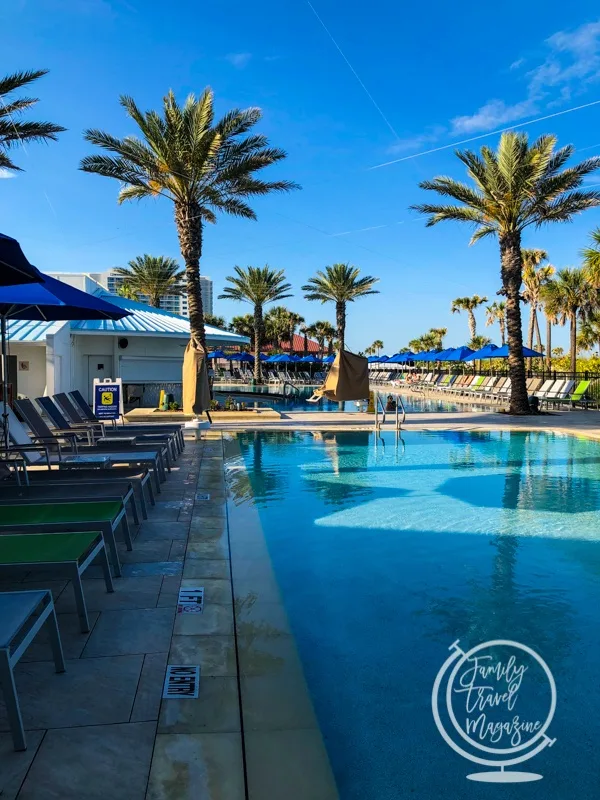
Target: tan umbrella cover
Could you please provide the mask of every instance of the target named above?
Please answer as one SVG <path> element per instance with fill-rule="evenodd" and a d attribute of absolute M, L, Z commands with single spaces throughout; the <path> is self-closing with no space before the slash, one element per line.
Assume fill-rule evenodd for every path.
<path fill-rule="evenodd" d="M 368 363 L 367 358 L 359 356 L 347 351 L 342 351 L 337 354 L 323 386 L 315 391 L 314 396 L 323 397 L 332 401 L 363 400 L 369 398 L 369 386 Z"/>
<path fill-rule="evenodd" d="M 198 415 L 205 411 L 210 409 L 210 402 L 211 398 L 206 360 L 206 352 L 200 344 L 190 340 L 187 345 L 184 355 L 182 376 L 183 388 L 182 394 L 183 404 L 183 413 L 188 414 L 194 414 Z"/>

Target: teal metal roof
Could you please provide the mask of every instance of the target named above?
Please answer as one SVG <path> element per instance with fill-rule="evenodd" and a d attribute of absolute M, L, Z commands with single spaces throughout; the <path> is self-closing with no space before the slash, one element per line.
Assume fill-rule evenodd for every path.
<path fill-rule="evenodd" d="M 175 338 L 188 338 L 190 333 L 189 320 L 172 313 L 112 294 L 100 287 L 92 294 L 130 312 L 130 316 L 117 321 L 105 320 L 83 320 L 70 322 L 70 327 L 73 332 L 102 334 L 107 333 L 126 335 L 163 335 Z M 46 336 L 56 332 L 67 322 L 36 322 L 15 320 L 8 323 L 9 340 L 13 342 L 31 342 L 44 341 Z M 211 326 L 206 326 L 207 345 L 236 345 L 249 343 L 249 338 L 215 328 Z"/>
<path fill-rule="evenodd" d="M 69 323 L 58 321 L 50 321 L 46 322 L 19 320 L 7 320 L 7 326 L 8 340 L 14 343 L 23 342 L 28 342 L 32 343 L 39 342 L 45 342 L 46 336 L 55 333 Z"/>

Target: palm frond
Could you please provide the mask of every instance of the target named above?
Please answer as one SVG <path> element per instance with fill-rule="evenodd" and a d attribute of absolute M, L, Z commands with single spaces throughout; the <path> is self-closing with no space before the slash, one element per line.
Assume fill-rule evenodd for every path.
<path fill-rule="evenodd" d="M 33 82 L 44 76 L 49 72 L 46 68 L 41 70 L 33 70 L 19 71 L 7 76 L 0 78 L 0 96 L 4 96 Z"/>

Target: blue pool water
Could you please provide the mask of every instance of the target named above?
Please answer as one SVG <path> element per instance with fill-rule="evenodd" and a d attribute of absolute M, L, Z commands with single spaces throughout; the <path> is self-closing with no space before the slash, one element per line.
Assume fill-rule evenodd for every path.
<path fill-rule="evenodd" d="M 311 403 L 307 400 L 313 395 L 314 387 L 300 386 L 296 392 L 292 392 L 285 398 L 272 395 L 281 395 L 284 390 L 279 386 L 258 386 L 254 387 L 235 385 L 224 385 L 220 384 L 215 387 L 215 397 L 223 404 L 227 397 L 231 397 L 236 401 L 244 402 L 249 406 L 268 407 L 280 412 L 314 411 L 321 412 L 353 412 L 366 410 L 366 403 L 362 402 L 358 404 L 354 401 L 348 401 L 341 403 L 323 400 L 318 403 Z M 476 404 L 458 404 L 447 401 L 428 398 L 418 394 L 407 393 L 402 398 L 407 413 L 421 413 L 490 410 Z M 385 390 L 381 390 L 380 394 L 384 402 L 386 397 Z"/>
<path fill-rule="evenodd" d="M 237 501 L 256 505 L 342 800 L 394 800 L 401 798 L 468 800 L 491 798 L 556 800 L 600 798 L 600 444 L 583 439 L 539 432 L 405 432 L 401 442 L 388 433 L 376 442 L 370 432 L 346 432 L 319 436 L 293 432 L 243 434 L 239 438 L 252 489 L 231 479 Z M 518 768 L 543 774 L 543 780 L 529 784 L 494 786 L 464 779 L 478 768 L 452 751 L 436 730 L 431 711 L 431 689 L 455 639 L 466 649 L 496 638 L 516 640 L 532 648 L 546 661 L 555 678 L 558 697 L 556 713 L 548 732 L 557 742 Z M 523 695 L 519 705 L 530 712 L 534 702 Z"/>

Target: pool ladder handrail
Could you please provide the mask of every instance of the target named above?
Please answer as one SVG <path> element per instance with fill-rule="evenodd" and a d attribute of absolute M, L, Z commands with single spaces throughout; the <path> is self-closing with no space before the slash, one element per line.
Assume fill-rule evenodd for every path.
<path fill-rule="evenodd" d="M 301 388 L 297 386 L 290 381 L 286 379 L 284 379 L 282 383 L 282 384 L 284 391 L 284 396 L 285 394 L 285 388 L 288 384 L 295 392 L 299 393 Z"/>
<path fill-rule="evenodd" d="M 385 424 L 386 420 L 386 410 L 378 391 L 374 391 L 375 399 L 375 427 L 376 431 L 380 430 L 382 424 Z M 402 426 L 405 422 L 406 418 L 406 411 L 400 394 L 393 393 L 396 399 L 395 418 L 395 428 L 397 431 L 402 430 Z M 381 408 L 382 418 L 380 423 L 379 419 L 379 412 Z M 399 412 L 401 408 L 402 414 L 401 420 L 400 418 Z"/>

